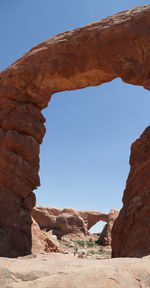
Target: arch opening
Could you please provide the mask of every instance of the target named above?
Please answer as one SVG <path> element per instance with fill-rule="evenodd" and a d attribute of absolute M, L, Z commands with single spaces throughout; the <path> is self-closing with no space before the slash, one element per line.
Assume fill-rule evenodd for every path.
<path fill-rule="evenodd" d="M 97 234 L 99 237 L 99 235 L 103 230 L 103 229 L 106 224 L 105 222 L 100 220 L 100 221 L 96 223 L 96 224 L 91 227 L 91 229 L 89 229 L 89 233 L 92 234 Z"/>
<path fill-rule="evenodd" d="M 0 143 L 1 147 L 0 162 L 0 186 L 2 207 L 0 216 L 1 222 L 0 239 L 3 244 L 0 250 L 0 256 L 13 256 L 30 254 L 32 248 L 31 237 L 31 213 L 35 203 L 35 196 L 32 191 L 40 185 L 38 173 L 39 167 L 39 147 L 45 134 L 44 119 L 40 111 L 47 106 L 52 94 L 58 92 L 78 89 L 90 86 L 96 86 L 119 77 L 126 83 L 142 86 L 150 91 L 150 54 L 149 50 L 150 42 L 149 30 L 150 26 L 150 4 L 127 11 L 122 12 L 93 24 L 71 31 L 66 32 L 45 41 L 33 48 L 21 58 L 0 74 L 0 116 Z M 149 161 L 150 153 L 149 149 L 150 127 L 148 127 L 137 141 L 132 145 L 130 161 L 131 168 L 123 198 L 123 208 L 113 227 L 113 243 L 112 241 L 113 256 L 143 256 L 150 252 L 149 241 L 148 237 L 142 240 L 143 250 L 141 248 L 141 237 L 137 237 L 137 232 L 141 223 L 139 235 L 146 235 L 149 219 L 149 209 L 144 210 L 150 202 L 149 191 L 150 184 Z M 140 206 L 137 213 L 134 208 L 133 202 Z M 130 225 L 123 227 L 123 221 L 127 221 Z M 10 221 L 9 215 L 11 210 L 12 216 Z M 143 178 L 145 180 L 143 193 Z M 135 229 L 130 230 L 131 224 Z M 18 236 L 16 242 L 16 231 Z M 132 232 L 132 237 L 128 237 Z M 12 239 L 10 248 L 10 239 Z M 128 238 L 128 246 L 126 241 Z"/>
<path fill-rule="evenodd" d="M 126 84 L 119 79 L 116 79 L 106 85 L 79 90 L 60 93 L 53 96 L 44 115 L 46 119 L 46 128 L 47 132 L 41 147 L 40 173 L 41 185 L 36 192 L 37 198 L 37 205 L 60 207 L 71 207 L 82 210 L 86 209 L 106 212 L 107 213 L 113 208 L 120 209 L 122 206 L 122 192 L 125 188 L 125 184 L 129 169 L 129 164 L 130 146 L 139 136 L 149 122 L 149 113 L 148 108 L 150 103 L 149 92 L 140 87 L 133 86 Z M 142 119 L 139 118 L 140 112 L 146 110 Z M 56 196 L 51 199 L 51 193 Z"/>

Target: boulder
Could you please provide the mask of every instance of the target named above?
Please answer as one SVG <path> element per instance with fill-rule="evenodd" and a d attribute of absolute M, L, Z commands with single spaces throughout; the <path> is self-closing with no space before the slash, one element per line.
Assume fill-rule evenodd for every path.
<path fill-rule="evenodd" d="M 82 217 L 80 217 L 77 211 L 73 209 L 69 208 L 66 208 L 61 211 L 61 212 L 56 218 L 56 225 L 53 231 L 53 232 L 59 239 L 64 235 L 73 233 L 75 234 L 80 233 L 87 234 L 88 232 L 87 228 Z"/>

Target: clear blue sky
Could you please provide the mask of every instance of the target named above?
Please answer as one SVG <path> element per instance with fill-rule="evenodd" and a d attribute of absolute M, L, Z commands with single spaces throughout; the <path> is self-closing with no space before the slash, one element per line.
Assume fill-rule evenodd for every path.
<path fill-rule="evenodd" d="M 96 87 L 92 87 L 80 90 L 60 93 L 53 95 L 48 108 L 43 112 L 47 120 L 46 124 L 47 132 L 41 147 L 40 175 L 41 181 L 41 187 L 36 191 L 37 201 L 37 205 L 63 207 L 72 207 L 78 209 L 90 209 L 108 212 L 112 208 L 120 209 L 122 205 L 121 201 L 129 169 L 129 161 L 130 145 L 143 131 L 149 124 L 150 93 L 142 88 L 125 84 L 119 78 L 109 83 Z M 149 3 L 149 1 L 142 1 L 128 0 L 124 1 L 116 0 L 111 1 L 107 0 L 103 1 L 99 0 L 54 0 L 0 0 L 0 24 L 1 30 L 0 53 L 0 71 L 15 61 L 36 44 L 61 32 L 83 26 L 118 12 Z"/>

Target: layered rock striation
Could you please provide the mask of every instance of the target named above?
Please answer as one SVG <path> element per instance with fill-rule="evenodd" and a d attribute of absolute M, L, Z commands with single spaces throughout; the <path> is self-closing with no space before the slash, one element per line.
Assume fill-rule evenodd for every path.
<path fill-rule="evenodd" d="M 21 95 L 22 91 L 16 90 L 16 99 L 11 98 L 11 93 L 8 98 L 7 90 L 12 92 L 13 96 L 13 88 L 8 84 L 5 86 L 1 85 L 0 90 L 0 168 L 0 256 L 9 256 L 14 257 L 31 253 L 32 242 L 31 227 L 32 223 L 31 214 L 33 208 L 36 202 L 35 195 L 32 191 L 37 188 L 40 184 L 38 173 L 39 167 L 39 146 L 45 133 L 45 128 L 43 124 L 45 120 L 40 111 L 40 110 L 34 103 L 26 102 L 25 97 L 22 103 L 17 100 L 17 95 Z"/>
<path fill-rule="evenodd" d="M 38 173 L 39 167 L 39 146 L 42 142 L 45 131 L 44 122 L 45 120 L 40 111 L 47 106 L 52 94 L 61 91 L 77 89 L 100 84 L 107 82 L 119 77 L 124 81 L 136 85 L 141 85 L 150 91 L 150 5 L 146 5 L 128 11 L 122 12 L 84 27 L 63 33 L 49 39 L 36 46 L 13 64 L 0 73 L 0 190 L 0 256 L 9 256 L 14 257 L 20 255 L 25 255 L 31 253 L 32 247 L 31 224 L 32 224 L 31 213 L 32 209 L 35 205 L 35 196 L 32 191 L 37 188 L 40 184 Z M 137 229 L 139 222 L 146 228 L 149 217 L 149 208 L 148 212 L 141 214 L 141 217 L 135 218 L 137 224 L 130 227 L 125 235 L 128 240 L 131 228 Z M 126 197 L 125 195 L 123 211 L 125 211 L 134 196 Z M 135 189 L 131 184 L 129 194 L 133 196 Z M 149 240 L 140 248 L 149 249 Z M 144 203 L 145 192 L 141 193 L 141 202 Z M 118 256 L 121 255 L 120 249 L 112 255 Z M 142 238 L 144 232 L 139 232 L 137 237 Z M 130 178 L 136 178 L 136 175 L 129 174 Z M 140 164 L 142 176 L 144 167 Z M 140 178 L 140 171 L 137 177 Z M 129 251 L 123 254 L 128 255 Z M 145 230 L 149 232 L 149 227 Z"/>

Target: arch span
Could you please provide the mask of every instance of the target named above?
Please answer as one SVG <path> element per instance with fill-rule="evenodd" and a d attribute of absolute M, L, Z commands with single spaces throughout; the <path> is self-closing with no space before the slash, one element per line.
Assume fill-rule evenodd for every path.
<path fill-rule="evenodd" d="M 12 256 L 25 255 L 31 253 L 32 246 L 31 231 L 31 213 L 32 209 L 35 204 L 35 194 L 32 192 L 40 183 L 38 175 L 39 165 L 39 146 L 42 142 L 45 131 L 44 122 L 45 120 L 40 111 L 47 106 L 52 94 L 61 91 L 77 89 L 100 84 L 110 81 L 118 76 L 124 81 L 136 85 L 144 85 L 142 86 L 150 91 L 150 5 L 146 5 L 124 12 L 120 13 L 84 27 L 63 33 L 49 39 L 34 47 L 20 59 L 3 71 L 0 75 L 0 175 L 0 256 Z M 117 250 L 114 256 L 121 256 L 121 250 Z M 128 252 L 123 254 L 127 256 Z"/>
<path fill-rule="evenodd" d="M 32 214 L 33 217 L 40 227 L 42 229 L 50 230 L 54 232 L 52 233 L 56 235 L 59 237 L 72 233 L 78 234 L 82 233 L 86 235 L 88 234 L 88 230 L 98 222 L 103 221 L 107 223 L 110 215 L 99 211 L 85 210 L 76 210 L 72 208 L 64 208 L 44 207 L 38 206 L 40 207 L 34 207 Z"/>

